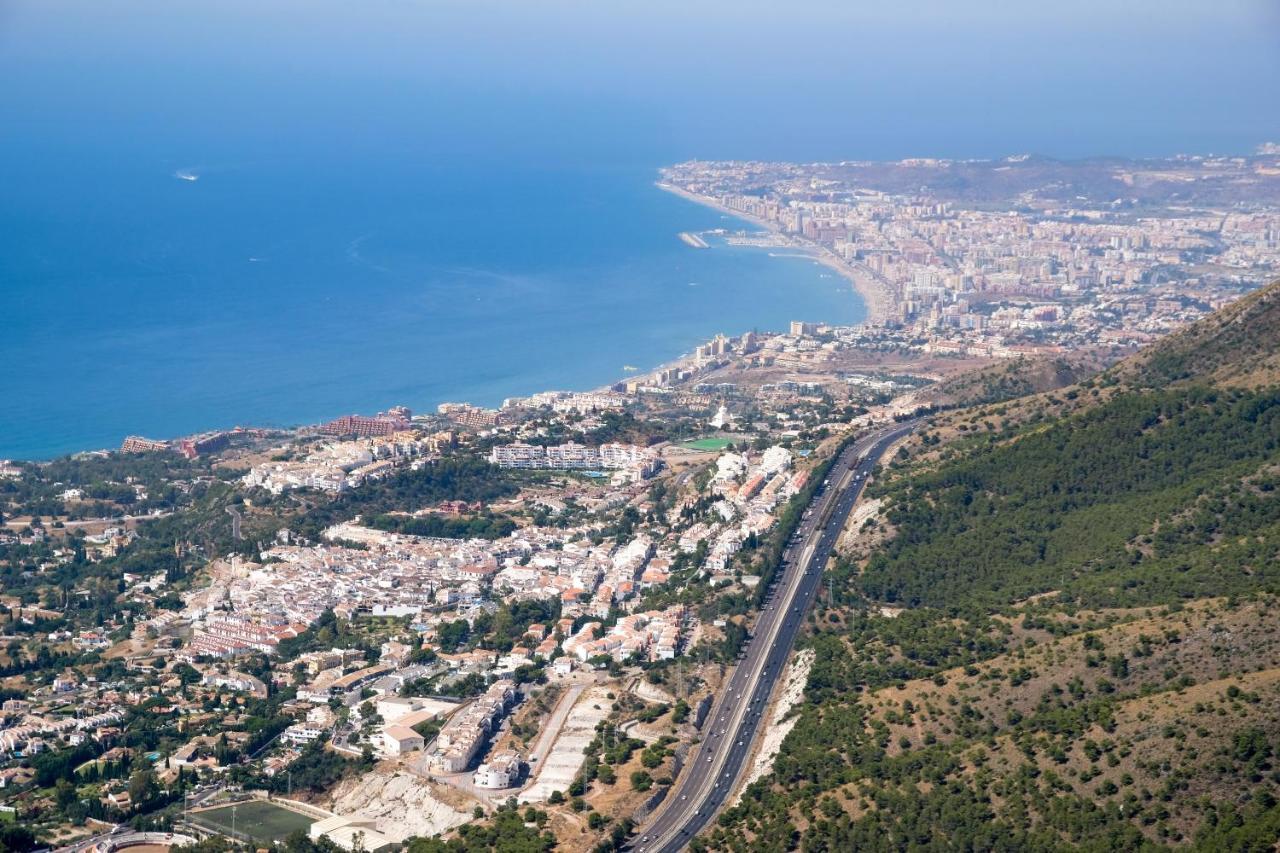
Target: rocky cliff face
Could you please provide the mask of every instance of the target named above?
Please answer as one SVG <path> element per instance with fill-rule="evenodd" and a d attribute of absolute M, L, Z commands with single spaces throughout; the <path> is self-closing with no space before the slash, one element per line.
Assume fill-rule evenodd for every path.
<path fill-rule="evenodd" d="M 452 829 L 472 819 L 470 813 L 443 802 L 427 781 L 403 771 L 370 773 L 344 783 L 334 790 L 330 808 L 340 815 L 357 815 L 375 820 L 377 830 L 398 842 L 413 836 L 429 837 Z"/>

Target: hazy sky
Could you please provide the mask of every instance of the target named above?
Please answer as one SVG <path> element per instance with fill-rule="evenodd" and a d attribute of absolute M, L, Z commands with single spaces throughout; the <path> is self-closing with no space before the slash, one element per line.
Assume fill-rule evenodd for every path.
<path fill-rule="evenodd" d="M 208 139 L 211 154 L 279 149 L 311 133 L 351 152 L 401 136 L 407 145 L 428 144 L 441 155 L 593 156 L 635 162 L 691 156 L 817 159 L 919 155 L 986 156 L 1026 150 L 1066 156 L 1099 153 L 1159 154 L 1190 149 L 1242 151 L 1280 134 L 1280 4 L 1267 0 L 1030 3 L 894 2 L 807 2 L 552 0 L 278 0 L 0 0 L 0 112 L 0 144 L 29 148 L 135 145 L 141 135 L 164 145 Z"/>

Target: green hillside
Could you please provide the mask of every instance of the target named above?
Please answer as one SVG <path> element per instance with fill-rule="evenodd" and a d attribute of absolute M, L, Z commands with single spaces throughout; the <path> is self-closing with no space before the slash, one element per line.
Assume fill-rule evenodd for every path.
<path fill-rule="evenodd" d="M 991 366 L 958 374 L 924 390 L 920 396 L 921 400 L 941 407 L 970 406 L 999 402 L 1063 388 L 1095 374 L 1104 366 L 1104 358 L 1091 354 L 1083 354 L 1070 357 L 1017 358 L 1000 362 Z"/>
<path fill-rule="evenodd" d="M 1280 472 L 1275 467 L 1280 446 L 1280 393 L 1191 388 L 1180 390 L 1124 394 L 1093 408 L 1048 424 L 995 435 L 949 463 L 892 480 L 881 491 L 890 503 L 887 518 L 897 533 L 870 561 L 860 580 L 861 592 L 878 601 L 949 608 L 1003 605 L 1050 589 L 1089 605 L 1126 606 L 1253 590 L 1280 579 L 1277 551 L 1280 546 Z"/>
<path fill-rule="evenodd" d="M 1116 368 L 1113 372 L 1116 377 L 1135 385 L 1146 387 L 1163 387 L 1172 383 L 1190 383 L 1211 381 L 1219 385 L 1256 387 L 1280 385 L 1280 281 L 1248 295 L 1181 332 L 1167 337 Z"/>
<path fill-rule="evenodd" d="M 1273 850 L 1280 833 L 1280 611 L 1280 378 L 1279 289 L 1275 284 L 1088 382 L 1014 406 L 947 414 L 927 430 L 882 475 L 872 492 L 884 502 L 852 551 L 833 569 L 832 596 L 819 604 L 808 641 L 816 653 L 805 702 L 770 775 L 750 787 L 703 843 L 725 850 Z"/>

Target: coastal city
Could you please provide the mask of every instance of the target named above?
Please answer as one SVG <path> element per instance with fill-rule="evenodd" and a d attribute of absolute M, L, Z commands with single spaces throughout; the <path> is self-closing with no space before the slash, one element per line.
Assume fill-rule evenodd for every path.
<path fill-rule="evenodd" d="M 917 158 L 893 163 L 848 162 L 824 164 L 692 161 L 665 169 L 659 186 L 757 224 L 760 231 L 727 228 L 713 236 L 729 246 L 753 246 L 775 252 L 806 252 L 848 278 L 868 303 L 868 324 L 836 335 L 856 344 L 912 346 L 932 353 L 990 357 L 1063 352 L 1098 345 L 1141 345 L 1214 310 L 1269 279 L 1280 266 L 1280 149 L 1266 144 L 1249 157 L 1178 157 L 1165 160 L 1060 162 L 1022 155 L 991 162 Z"/>
<path fill-rule="evenodd" d="M 1274 274 L 1280 259 L 1280 158 L 1267 154 L 1090 168 L 1091 179 L 1132 186 L 1135 196 L 1091 203 L 1057 163 L 1024 178 L 995 177 L 1003 196 L 972 182 L 930 193 L 929 182 L 960 165 L 946 161 L 798 166 L 756 163 L 686 163 L 664 171 L 661 185 L 759 225 L 681 236 L 687 251 L 801 251 L 854 283 L 871 308 L 867 323 L 849 328 L 799 318 L 779 330 L 719 334 L 663 366 L 590 391 L 544 391 L 489 407 L 450 401 L 422 413 L 403 405 L 290 429 L 236 428 L 170 440 L 127 435 L 119 447 L 42 463 L 0 463 L 3 656 L 0 716 L 0 819 L 37 828 L 45 844 L 74 853 L 149 845 L 283 843 L 298 833 L 323 849 L 382 851 L 516 814 L 523 829 L 565 850 L 622 849 L 661 808 L 704 742 L 727 731 L 721 699 L 767 618 L 780 570 L 805 535 L 839 562 L 878 539 L 880 498 L 857 505 L 828 532 L 810 522 L 843 455 L 905 425 L 850 481 L 861 487 L 924 416 L 1019 394 L 1053 390 L 1235 300 Z M 779 693 L 760 714 L 766 733 L 742 766 L 742 784 L 766 774 L 792 725 L 813 654 L 793 659 Z M 1006 177 L 1031 162 L 1016 158 L 962 168 Z M 838 600 L 830 578 L 813 592 L 828 607 Z M 1192 182 L 1199 190 L 1186 198 L 1160 194 Z"/>
<path fill-rule="evenodd" d="M 733 2 L 526 0 L 2 0 L 0 11 L 0 593 L 0 853 L 1280 853 L 1280 99 L 1280 6 L 1273 0 L 1013 3 L 996 0 Z"/>
<path fill-rule="evenodd" d="M 290 431 L 240 429 L 169 441 L 130 435 L 117 451 L 80 454 L 71 464 L 96 470 L 151 458 L 201 474 L 56 489 L 57 511 L 23 517 L 8 508 L 4 546 L 14 569 L 40 557 L 40 567 L 7 602 L 11 681 L 26 685 L 4 704 L 0 741 L 13 813 L 39 820 L 45 756 L 76 755 L 72 785 L 95 796 L 77 807 L 86 829 L 155 807 L 157 800 L 184 791 L 183 816 L 162 824 L 177 837 L 256 837 L 233 815 L 266 814 L 342 848 L 372 850 L 455 828 L 508 800 L 552 810 L 552 826 L 624 804 L 633 809 L 669 783 L 745 635 L 749 603 L 768 571 L 783 518 L 813 490 L 812 470 L 853 423 L 893 422 L 894 399 L 928 385 L 920 376 L 851 371 L 832 389 L 824 379 L 778 379 L 787 364 L 811 370 L 813 328 L 798 322 L 792 334 L 719 335 L 685 363 L 593 392 L 544 392 L 491 409 L 449 402 L 424 415 L 402 406 Z M 50 592 L 40 579 L 83 565 L 90 573 L 142 552 L 166 569 L 123 576 L 125 607 L 101 624 Z M 239 496 L 214 518 L 224 548 L 193 538 L 159 544 L 144 520 L 188 514 L 214 486 Z M 607 719 L 624 736 L 626 776 L 611 790 L 587 790 L 583 779 L 618 775 L 589 753 Z M 416 478 L 444 477 L 446 469 L 460 498 L 359 501 L 358 496 L 400 492 Z M 6 462 L 10 483 L 42 482 L 42 465 Z M 698 381 L 725 370 L 745 371 L 747 382 Z M 142 741 L 129 734 L 142 713 L 150 721 Z M 342 783 L 344 765 L 361 769 L 357 784 Z M 417 817 L 391 819 L 410 801 Z M 72 597 L 99 594 L 73 586 Z"/>

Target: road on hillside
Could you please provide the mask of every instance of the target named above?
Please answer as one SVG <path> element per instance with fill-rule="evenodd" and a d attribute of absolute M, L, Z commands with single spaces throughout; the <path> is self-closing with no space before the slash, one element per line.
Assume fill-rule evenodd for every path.
<path fill-rule="evenodd" d="M 125 523 L 159 519 L 173 515 L 171 510 L 155 510 L 149 513 L 143 514 L 62 521 L 62 527 L 70 529 L 96 525 L 110 526 Z M 0 525 L 10 529 L 21 529 L 27 527 L 31 518 L 25 517 L 21 519 L 6 521 Z M 52 528 L 51 522 L 45 526 Z"/>
<path fill-rule="evenodd" d="M 231 516 L 232 524 L 232 539 L 238 541 L 243 539 L 241 530 L 243 519 L 241 514 L 233 507 L 226 507 L 226 512 Z"/>
<path fill-rule="evenodd" d="M 821 584 L 823 571 L 847 519 L 862 492 L 869 475 L 886 451 L 915 427 L 917 420 L 876 431 L 847 447 L 832 466 L 824 484 L 812 500 L 788 546 L 739 664 L 719 694 L 704 722 L 702 742 L 658 811 L 632 838 L 627 849 L 647 853 L 672 853 L 684 849 L 698 832 L 709 823 L 730 796 L 746 767 L 765 709 L 808 610 Z"/>

